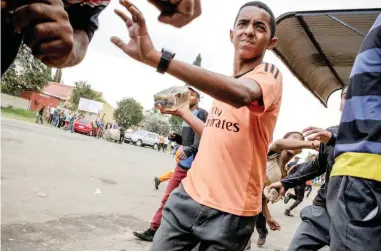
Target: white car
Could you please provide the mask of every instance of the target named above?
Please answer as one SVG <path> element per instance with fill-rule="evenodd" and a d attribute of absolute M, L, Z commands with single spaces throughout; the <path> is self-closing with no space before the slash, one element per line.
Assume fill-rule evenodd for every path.
<path fill-rule="evenodd" d="M 160 137 L 158 134 L 151 132 L 143 130 L 138 130 L 138 131 L 131 133 L 126 133 L 125 136 L 125 140 L 124 138 L 125 143 L 132 143 L 140 147 L 149 146 L 156 150 L 160 147 L 159 146 Z"/>

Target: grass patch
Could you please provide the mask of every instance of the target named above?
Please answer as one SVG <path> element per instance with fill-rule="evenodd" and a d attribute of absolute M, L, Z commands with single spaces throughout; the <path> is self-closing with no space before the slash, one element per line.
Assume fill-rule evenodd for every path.
<path fill-rule="evenodd" d="M 36 112 L 31 111 L 19 108 L 16 108 L 8 107 L 6 108 L 1 108 L 1 115 L 7 117 L 15 119 L 27 121 L 31 122 L 35 122 L 37 117 Z"/>

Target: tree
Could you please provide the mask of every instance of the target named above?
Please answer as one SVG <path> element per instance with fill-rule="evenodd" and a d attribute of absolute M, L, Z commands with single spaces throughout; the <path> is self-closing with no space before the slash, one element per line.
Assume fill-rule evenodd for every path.
<path fill-rule="evenodd" d="M 180 117 L 172 115 L 169 120 L 169 123 L 171 127 L 171 130 L 179 134 L 181 134 L 182 123 L 183 121 Z"/>
<path fill-rule="evenodd" d="M 201 54 L 198 54 L 194 62 L 193 61 L 193 65 L 195 65 L 201 67 L 201 65 L 202 59 Z"/>
<path fill-rule="evenodd" d="M 75 86 L 70 96 L 69 103 L 70 101 L 70 106 L 73 110 L 77 110 L 78 108 L 80 98 L 84 98 L 101 102 L 103 102 L 103 100 L 102 93 L 96 91 L 92 89 L 90 84 L 85 81 L 80 80 L 82 81 L 77 81 L 75 82 Z"/>
<path fill-rule="evenodd" d="M 170 126 L 169 124 L 164 117 L 162 117 L 158 114 L 154 114 L 148 117 L 147 117 L 144 123 L 144 129 L 148 131 L 156 133 L 160 135 L 168 135 L 170 130 Z"/>
<path fill-rule="evenodd" d="M 150 109 L 145 111 L 146 116 L 150 116 L 155 114 L 159 114 L 159 110 L 154 107 Z"/>
<path fill-rule="evenodd" d="M 132 126 L 139 124 L 144 118 L 142 105 L 133 98 L 125 98 L 123 99 L 117 103 L 117 109 L 115 109 L 114 113 L 114 117 L 116 121 L 118 124 L 126 129 L 128 129 Z"/>
<path fill-rule="evenodd" d="M 13 95 L 19 95 L 23 91 L 33 91 L 40 92 L 47 85 L 49 81 L 52 81 L 52 74 L 51 69 L 45 65 L 39 60 L 34 57 L 31 53 L 30 49 L 24 45 L 22 45 L 15 60 L 6 73 L 2 78 L 1 83 L 2 92 L 7 93 Z"/>
<path fill-rule="evenodd" d="M 62 69 L 57 69 L 54 76 L 54 82 L 59 83 L 63 83 L 62 80 L 63 82 L 62 78 L 63 74 L 62 73 Z"/>

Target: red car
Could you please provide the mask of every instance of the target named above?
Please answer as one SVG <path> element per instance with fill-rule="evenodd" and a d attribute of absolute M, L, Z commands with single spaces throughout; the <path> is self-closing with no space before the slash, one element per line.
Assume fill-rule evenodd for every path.
<path fill-rule="evenodd" d="M 87 119 L 83 118 L 78 120 L 74 122 L 74 132 L 77 132 L 86 134 L 90 136 L 92 136 L 94 132 L 93 125 L 92 121 L 91 121 Z"/>

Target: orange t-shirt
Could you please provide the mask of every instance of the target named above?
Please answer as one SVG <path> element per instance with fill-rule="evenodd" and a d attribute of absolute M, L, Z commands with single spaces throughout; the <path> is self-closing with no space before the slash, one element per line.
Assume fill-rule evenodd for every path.
<path fill-rule="evenodd" d="M 215 100 L 209 113 L 200 143 L 199 150 L 192 167 L 188 172 L 188 176 L 183 181 L 184 188 L 193 200 L 203 205 L 225 212 L 240 216 L 254 216 L 262 212 L 262 192 L 266 176 L 266 167 L 267 153 L 273 134 L 280 108 L 282 92 L 282 77 L 277 68 L 271 64 L 264 63 L 239 78 L 251 78 L 260 85 L 263 95 L 263 105 L 258 105 L 257 101 L 252 106 L 237 108 Z"/>

